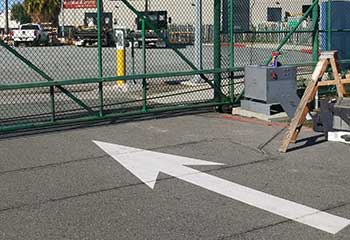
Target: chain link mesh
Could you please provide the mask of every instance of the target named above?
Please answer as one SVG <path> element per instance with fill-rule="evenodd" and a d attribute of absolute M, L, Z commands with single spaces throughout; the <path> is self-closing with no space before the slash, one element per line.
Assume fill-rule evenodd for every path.
<path fill-rule="evenodd" d="M 312 0 L 280 0 L 276 1 L 264 0 L 233 0 L 232 20 L 230 14 L 230 0 L 221 0 L 220 44 L 214 42 L 214 0 L 174 0 L 101 0 L 97 2 L 93 0 L 3 0 L 0 3 L 0 36 L 3 44 L 0 48 L 0 85 L 47 82 L 51 81 L 76 80 L 75 85 L 49 88 L 36 87 L 22 90 L 0 90 L 0 127 L 26 123 L 71 119 L 83 116 L 96 116 L 100 113 L 102 102 L 104 114 L 143 111 L 165 107 L 172 107 L 213 102 L 214 90 L 212 86 L 214 79 L 214 72 L 206 74 L 204 79 L 199 76 L 187 73 L 196 69 L 203 70 L 214 70 L 214 48 L 219 44 L 221 49 L 221 69 L 233 67 L 241 68 L 234 72 L 228 71 L 221 73 L 221 91 L 228 97 L 239 96 L 244 88 L 244 73 L 242 69 L 245 65 L 258 64 L 266 64 L 273 51 L 281 45 L 279 61 L 283 64 L 298 64 L 313 62 L 313 32 L 315 24 L 311 12 L 288 40 L 286 36 L 295 26 L 312 3 Z M 339 39 L 346 39 L 350 35 L 346 32 L 333 33 L 331 44 L 327 38 L 327 1 L 320 1 L 320 50 L 326 50 L 330 44 L 333 49 Z M 142 79 L 138 78 L 125 81 L 109 81 L 99 84 L 100 77 L 107 78 L 123 75 L 155 74 L 166 73 L 163 77 Z M 299 66 L 298 72 L 299 87 L 304 86 L 312 71 L 313 66 Z M 125 3 L 131 4 L 139 13 L 147 17 L 143 40 L 141 19 Z M 97 7 L 100 3 L 101 10 L 101 27 L 98 28 Z M 98 29 L 100 29 L 102 49 L 99 60 Z M 124 47 L 120 45 L 119 31 L 124 34 Z M 95 79 L 95 83 L 80 83 L 85 79 Z M 231 24 L 233 28 L 233 47 L 230 40 Z M 345 29 L 344 25 L 334 25 L 333 29 Z M 343 9 L 350 6 L 344 2 Z M 125 51 L 120 56 L 119 50 Z M 125 55 L 125 60 L 119 57 Z M 147 22 L 151 22 L 153 29 Z"/>

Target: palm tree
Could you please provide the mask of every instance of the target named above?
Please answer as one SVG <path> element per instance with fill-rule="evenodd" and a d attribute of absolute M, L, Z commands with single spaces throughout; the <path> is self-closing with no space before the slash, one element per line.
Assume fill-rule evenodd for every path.
<path fill-rule="evenodd" d="M 59 24 L 58 23 L 58 17 L 60 10 L 60 0 L 24 0 L 24 6 L 28 15 L 30 15 L 33 21 L 36 22 L 51 22 L 55 25 Z"/>
<path fill-rule="evenodd" d="M 41 22 L 41 18 L 42 4 L 42 0 L 25 0 L 24 3 L 24 7 L 27 13 L 31 18 L 33 21 L 34 22 Z"/>
<path fill-rule="evenodd" d="M 15 20 L 21 24 L 28 23 L 30 23 L 32 21 L 31 19 L 28 15 L 23 5 L 24 4 L 19 3 L 15 3 L 17 4 L 12 5 L 11 12 L 11 20 Z"/>
<path fill-rule="evenodd" d="M 58 23 L 58 16 L 60 12 L 61 2 L 60 0 L 44 0 L 44 3 L 42 13 L 43 16 L 45 21 L 47 22 L 51 22 L 55 25 L 59 24 Z"/>

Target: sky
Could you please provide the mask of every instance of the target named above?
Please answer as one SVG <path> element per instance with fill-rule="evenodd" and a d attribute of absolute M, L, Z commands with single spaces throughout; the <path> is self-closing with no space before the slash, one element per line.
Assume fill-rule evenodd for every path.
<path fill-rule="evenodd" d="M 17 3 L 21 3 L 24 1 L 22 0 L 8 0 L 9 4 L 9 9 L 11 9 L 11 6 Z M 0 13 L 4 13 L 5 9 L 4 10 L 5 6 L 5 0 L 0 0 Z"/>

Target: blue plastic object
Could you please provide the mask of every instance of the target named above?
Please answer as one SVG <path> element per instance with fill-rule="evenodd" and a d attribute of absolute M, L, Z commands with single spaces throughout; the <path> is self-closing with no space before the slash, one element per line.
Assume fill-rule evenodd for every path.
<path fill-rule="evenodd" d="M 340 60 L 345 59 L 350 59 L 350 32 L 332 32 L 331 39 L 331 49 L 327 49 L 328 37 L 327 32 L 323 32 L 321 38 L 321 46 L 323 51 L 328 50 L 338 50 L 338 55 Z M 350 29 L 350 1 L 331 1 L 331 28 L 334 30 L 346 29 Z M 325 0 L 321 5 L 321 29 L 327 31 L 328 19 L 328 0 Z M 344 68 L 349 68 L 349 64 L 341 66 Z"/>

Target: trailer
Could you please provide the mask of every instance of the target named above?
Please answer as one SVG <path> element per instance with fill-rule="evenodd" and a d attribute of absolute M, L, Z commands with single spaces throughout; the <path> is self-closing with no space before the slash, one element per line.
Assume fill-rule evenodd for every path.
<path fill-rule="evenodd" d="M 97 13 L 85 13 L 84 24 L 83 26 L 79 26 L 76 30 L 74 35 L 76 42 L 76 46 L 82 46 L 97 45 L 98 40 L 97 17 Z M 112 13 L 108 12 L 102 13 L 101 30 L 101 36 L 102 46 L 110 47 L 115 46 L 115 41 L 113 31 Z"/>

